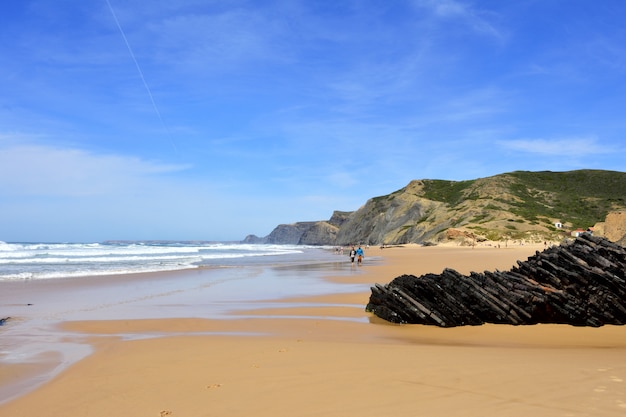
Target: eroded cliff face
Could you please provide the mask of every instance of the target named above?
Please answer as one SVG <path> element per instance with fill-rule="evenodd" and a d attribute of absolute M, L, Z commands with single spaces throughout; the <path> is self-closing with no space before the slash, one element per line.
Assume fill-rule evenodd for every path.
<path fill-rule="evenodd" d="M 616 212 L 608 213 L 605 223 L 605 235 L 608 240 L 615 242 L 621 241 L 626 238 L 626 211 L 620 211 Z"/>
<path fill-rule="evenodd" d="M 353 212 L 335 211 L 329 220 L 317 221 L 309 221 L 278 225 L 267 237 L 258 237 L 254 235 L 247 236 L 244 241 L 245 243 L 262 244 L 283 244 L 306 245 L 321 245 L 328 246 L 336 244 L 338 231 L 349 219 Z"/>
<path fill-rule="evenodd" d="M 434 244 L 451 241 L 455 241 L 460 245 L 468 245 L 487 240 L 511 240 L 540 241 L 545 240 L 558 241 L 567 234 L 547 225 L 535 224 L 522 220 L 504 210 L 500 213 L 492 214 L 490 220 L 484 220 L 485 210 L 480 204 L 470 205 L 452 210 L 444 204 L 405 193 L 393 197 L 389 196 L 370 200 L 356 212 L 341 212 L 327 221 L 305 222 L 278 225 L 265 239 L 250 235 L 246 239 L 247 243 L 293 244 L 332 246 L 336 245 L 369 244 L 375 245 L 384 244 L 391 245 L 411 243 Z M 605 223 L 596 223 L 593 233 L 624 246 L 626 243 L 626 211 L 608 213 Z M 507 234 L 509 225 L 514 223 L 518 238 Z M 492 231 L 499 228 L 505 232 L 499 234 Z M 482 223 L 474 223 L 477 218 L 483 219 Z"/>
<path fill-rule="evenodd" d="M 299 244 L 306 245 L 334 245 L 336 241 L 336 236 L 340 228 L 327 222 L 321 221 L 317 222 L 305 231 L 300 238 Z"/>
<path fill-rule="evenodd" d="M 455 204 L 434 200 L 425 189 L 425 180 L 412 181 L 404 188 L 389 195 L 370 199 L 365 205 L 354 212 L 340 228 L 336 237 L 336 244 L 343 245 L 356 243 L 379 244 L 402 244 L 411 243 L 434 244 L 451 240 L 458 240 L 459 244 L 470 244 L 486 240 L 533 240 L 540 241 L 553 234 L 552 240 L 556 239 L 557 232 L 551 220 L 540 222 L 530 221 L 509 211 L 510 204 L 517 203 L 517 197 L 509 193 L 510 179 L 503 176 L 473 181 L 458 193 Z"/>
<path fill-rule="evenodd" d="M 292 224 L 282 224 L 277 226 L 265 239 L 265 243 L 272 244 L 292 244 L 294 245 L 301 244 L 301 239 L 304 233 L 306 232 L 319 222 L 299 222 Z M 319 243 L 323 245 L 325 243 Z"/>
<path fill-rule="evenodd" d="M 568 222 L 568 215 L 578 215 L 582 204 L 588 208 L 604 205 L 602 217 L 609 211 L 606 222 L 596 224 L 596 232 L 615 242 L 626 238 L 626 191 L 611 186 L 610 198 L 598 191 L 607 178 L 622 183 L 626 174 L 601 171 L 578 171 L 569 173 L 551 173 L 505 174 L 470 181 L 414 180 L 403 188 L 388 195 L 370 199 L 360 208 L 353 212 L 337 211 L 327 220 L 278 225 L 265 239 L 250 235 L 245 241 L 252 243 L 303 244 L 309 245 L 394 244 L 416 243 L 421 244 L 435 244 L 452 240 L 461 245 L 470 245 L 485 241 L 556 242 L 571 238 L 571 232 L 579 227 L 592 228 L 594 224 L 576 225 Z M 594 217 L 601 211 L 595 210 Z M 585 186 L 576 187 L 579 182 Z M 544 187 L 543 182 L 551 183 Z"/>
<path fill-rule="evenodd" d="M 444 204 L 423 198 L 414 192 L 416 188 L 412 186 L 403 191 L 386 196 L 371 199 L 362 207 L 353 213 L 350 217 L 342 226 L 337 234 L 337 244 L 353 244 L 357 243 L 374 244 L 400 244 L 412 242 L 420 242 L 431 238 L 449 225 L 449 220 L 446 215 L 439 216 L 445 210 Z M 440 220 L 432 223 L 423 221 L 431 217 Z M 412 184 L 418 188 L 420 184 Z"/>
<path fill-rule="evenodd" d="M 626 210 L 622 211 L 609 212 L 604 222 L 599 223 L 594 226 L 594 234 L 605 237 L 609 240 L 617 243 L 623 246 L 626 246 Z"/>
<path fill-rule="evenodd" d="M 468 245 L 487 240 L 521 240 L 538 242 L 544 240 L 558 241 L 568 234 L 563 231 L 558 231 L 553 227 L 520 220 L 506 211 L 492 215 L 490 220 L 474 223 L 478 217 L 484 219 L 485 209 L 478 205 L 469 205 L 453 211 L 444 204 L 414 196 L 402 194 L 394 197 L 385 197 L 370 200 L 356 212 L 343 212 L 327 221 L 305 222 L 278 225 L 265 239 L 250 235 L 246 239 L 247 243 L 295 244 L 329 246 L 340 245 L 363 244 L 377 245 L 382 244 L 393 245 L 411 243 L 434 244 L 453 241 L 460 245 Z M 623 246 L 626 244 L 626 211 L 608 213 L 606 222 L 597 223 L 594 227 L 594 234 L 604 237 Z M 515 225 L 518 235 L 517 239 L 507 233 L 507 228 L 511 223 Z M 501 228 L 505 233 L 489 232 L 493 229 Z"/>

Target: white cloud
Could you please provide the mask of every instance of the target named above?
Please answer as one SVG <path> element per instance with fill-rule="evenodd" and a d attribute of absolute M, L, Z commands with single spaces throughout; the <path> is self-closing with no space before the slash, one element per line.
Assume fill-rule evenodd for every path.
<path fill-rule="evenodd" d="M 455 18 L 460 19 L 475 32 L 487 35 L 500 40 L 505 39 L 505 34 L 494 25 L 487 17 L 488 13 L 474 8 L 469 4 L 454 0 L 416 0 L 415 3 L 418 7 L 426 8 L 432 11 L 435 16 L 442 19 L 451 19 Z"/>
<path fill-rule="evenodd" d="M 570 156 L 575 155 L 581 157 L 587 155 L 605 154 L 613 151 L 609 148 L 599 143 L 596 137 L 572 137 L 568 138 L 545 139 L 541 138 L 537 139 L 523 139 L 504 141 L 496 141 L 497 144 L 504 148 L 515 151 L 548 156 Z"/>
<path fill-rule="evenodd" d="M 423 0 L 418 2 L 418 4 L 432 8 L 435 14 L 442 17 L 450 17 L 462 15 L 466 15 L 468 12 L 468 7 L 460 2 L 452 0 Z"/>
<path fill-rule="evenodd" d="M 220 9 L 213 9 L 209 12 L 201 10 L 178 10 L 174 13 L 170 13 L 152 21 L 134 42 L 133 49 L 145 61 L 153 60 L 166 68 L 173 66 L 180 72 L 200 76 L 228 71 L 241 71 L 253 62 L 272 62 L 284 59 L 280 40 L 284 30 L 283 24 L 267 10 L 250 8 L 226 8 Z"/>
<path fill-rule="evenodd" d="M 52 147 L 41 145 L 14 145 L 0 148 L 0 189 L 4 194 L 55 196 L 84 196 L 111 193 L 138 187 L 148 178 L 187 169 L 189 166 L 157 163 L 134 157 L 110 154 L 101 155 L 83 150 Z"/>
<path fill-rule="evenodd" d="M 343 171 L 340 171 L 332 173 L 328 176 L 329 183 L 340 189 L 354 187 L 352 186 L 357 186 L 359 182 L 353 173 Z"/>

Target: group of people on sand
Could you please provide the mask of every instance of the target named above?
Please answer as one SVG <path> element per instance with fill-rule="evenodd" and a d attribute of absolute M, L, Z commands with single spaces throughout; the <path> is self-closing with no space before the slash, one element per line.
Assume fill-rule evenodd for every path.
<path fill-rule="evenodd" d="M 349 254 L 349 256 L 353 265 L 355 261 L 355 257 L 357 260 L 357 264 L 360 265 L 362 264 L 362 261 L 364 257 L 364 252 L 361 246 L 359 244 L 358 249 L 355 250 L 355 246 L 352 246 L 352 247 Z"/>

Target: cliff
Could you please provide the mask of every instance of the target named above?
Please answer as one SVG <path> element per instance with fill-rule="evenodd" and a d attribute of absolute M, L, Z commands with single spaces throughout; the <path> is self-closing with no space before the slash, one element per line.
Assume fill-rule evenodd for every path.
<path fill-rule="evenodd" d="M 249 235 L 244 239 L 243 243 L 260 244 L 282 244 L 305 245 L 334 245 L 337 240 L 337 234 L 340 228 L 349 218 L 352 212 L 335 211 L 332 216 L 328 221 L 312 221 L 298 222 L 291 224 L 279 224 L 267 237 L 258 237 L 254 235 Z"/>
<path fill-rule="evenodd" d="M 452 240 L 461 245 L 471 245 L 481 241 L 562 241 L 578 231 L 597 227 L 599 234 L 608 233 L 608 240 L 617 241 L 626 234 L 626 227 L 620 229 L 617 224 L 626 220 L 626 214 L 606 216 L 610 213 L 626 213 L 626 173 L 600 170 L 581 170 L 565 172 L 536 172 L 518 171 L 469 181 L 413 180 L 405 187 L 390 194 L 369 199 L 362 207 L 353 212 L 336 211 L 329 220 L 303 222 L 278 225 L 265 239 L 249 235 L 245 241 L 253 243 L 304 244 L 310 245 L 387 244 L 420 243 L 431 244 Z M 602 223 L 608 218 L 608 230 Z"/>

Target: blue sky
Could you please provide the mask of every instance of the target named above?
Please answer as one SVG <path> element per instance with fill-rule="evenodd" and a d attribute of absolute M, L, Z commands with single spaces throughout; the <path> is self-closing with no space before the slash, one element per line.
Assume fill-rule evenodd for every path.
<path fill-rule="evenodd" d="M 241 240 L 248 234 L 265 236 L 279 223 L 328 219 L 334 210 L 355 211 L 370 198 L 395 191 L 414 179 L 469 180 L 517 170 L 563 171 L 589 168 L 622 171 L 626 170 L 626 2 L 621 0 L 439 1 L 186 0 L 169 1 L 110 0 L 22 0 L 1 5 L 0 20 L 0 241 L 100 241 L 108 239 L 176 239 Z"/>

